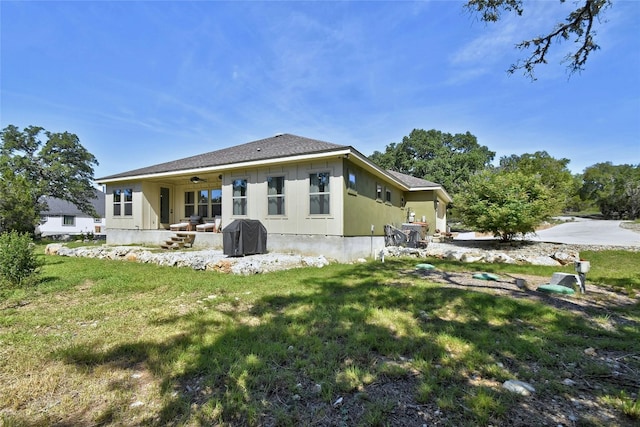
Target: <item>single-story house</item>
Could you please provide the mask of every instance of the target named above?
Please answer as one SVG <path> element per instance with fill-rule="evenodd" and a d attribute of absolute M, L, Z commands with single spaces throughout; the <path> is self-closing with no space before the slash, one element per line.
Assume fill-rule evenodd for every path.
<path fill-rule="evenodd" d="M 453 201 L 441 185 L 399 173 L 383 170 L 351 146 L 341 145 L 289 134 L 279 134 L 271 137 L 203 154 L 99 178 L 98 182 L 106 187 L 106 214 L 107 244 L 161 244 L 172 235 L 171 226 L 197 216 L 211 223 L 215 217 L 222 223 L 222 228 L 236 219 L 257 219 L 268 229 L 267 250 L 321 255 L 343 261 L 370 256 L 384 248 L 384 225 L 390 224 L 400 228 L 403 223 L 423 220 L 428 223 L 430 232 L 446 229 L 446 205 Z M 194 247 L 223 247 L 220 233 L 196 232 Z"/>
<path fill-rule="evenodd" d="M 105 194 L 99 190 L 95 190 L 95 197 L 90 201 L 98 216 L 95 218 L 81 211 L 73 204 L 64 200 L 52 197 L 44 197 L 43 201 L 47 204 L 47 208 L 40 212 L 40 222 L 36 230 L 44 237 L 49 236 L 78 235 L 92 233 L 95 235 L 103 234 L 106 223 L 105 218 Z"/>

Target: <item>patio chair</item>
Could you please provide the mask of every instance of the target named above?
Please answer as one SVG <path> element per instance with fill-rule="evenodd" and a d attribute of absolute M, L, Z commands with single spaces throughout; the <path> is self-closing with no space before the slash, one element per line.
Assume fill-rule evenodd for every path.
<path fill-rule="evenodd" d="M 189 227 L 189 222 L 186 220 L 182 220 L 180 223 L 170 224 L 170 230 L 173 231 L 187 231 Z"/>
<path fill-rule="evenodd" d="M 220 217 L 215 217 L 213 221 L 208 221 L 202 224 L 196 225 L 196 231 L 201 232 L 205 232 L 209 231 L 214 233 L 219 232 L 220 229 L 221 219 Z"/>

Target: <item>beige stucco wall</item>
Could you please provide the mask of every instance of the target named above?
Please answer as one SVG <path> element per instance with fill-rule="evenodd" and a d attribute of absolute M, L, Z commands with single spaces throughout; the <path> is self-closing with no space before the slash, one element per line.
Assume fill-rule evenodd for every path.
<path fill-rule="evenodd" d="M 241 170 L 219 171 L 201 177 L 207 181 L 197 184 L 192 184 L 187 176 L 177 179 L 162 181 L 128 182 L 106 185 L 106 229 L 139 230 L 161 230 L 185 218 L 184 197 L 185 192 L 222 188 L 222 222 L 223 226 L 238 218 L 258 219 L 264 224 L 269 234 L 294 235 L 355 236 L 371 236 L 371 225 L 375 226 L 373 236 L 384 236 L 384 224 L 391 224 L 399 228 L 408 218 L 409 212 L 415 212 L 417 221 L 424 215 L 430 226 L 430 234 L 437 228 L 444 230 L 446 222 L 446 210 L 442 208 L 440 217 L 436 218 L 434 203 L 435 191 L 406 192 L 392 181 L 376 176 L 347 159 L 337 158 Z M 330 172 L 330 215 L 309 215 L 309 173 Z M 267 192 L 267 180 L 268 176 L 285 176 L 285 215 L 268 215 Z M 117 188 L 133 188 L 133 215 L 113 217 L 113 191 Z M 247 180 L 247 216 L 233 216 L 232 181 L 239 178 Z M 160 190 L 163 186 L 170 191 L 170 223 L 160 224 Z M 391 203 L 376 198 L 377 183 L 383 187 L 382 196 L 384 200 L 386 188 L 391 191 Z M 349 170 L 356 174 L 357 191 L 347 189 Z"/>
<path fill-rule="evenodd" d="M 107 230 L 112 228 L 117 229 L 129 229 L 127 230 L 144 229 L 142 224 L 144 199 L 142 193 L 142 184 L 134 182 L 123 182 L 116 185 L 107 185 L 105 195 L 105 220 Z M 132 198 L 132 216 L 125 215 L 113 216 L 113 191 L 116 189 L 129 189 L 133 189 Z"/>
<path fill-rule="evenodd" d="M 342 163 L 339 158 L 334 161 L 326 161 L 310 162 L 288 165 L 282 165 L 251 170 L 236 170 L 223 174 L 222 197 L 222 222 L 226 223 L 241 218 L 257 219 L 261 221 L 270 233 L 289 234 L 312 234 L 341 236 L 343 232 L 343 223 L 342 194 L 343 190 L 342 177 Z M 329 184 L 330 194 L 330 215 L 309 215 L 309 173 L 330 172 L 330 180 Z M 267 180 L 268 176 L 285 176 L 285 215 L 268 215 L 267 194 Z M 247 216 L 241 216 L 233 215 L 232 192 L 232 182 L 236 179 L 247 179 Z"/>

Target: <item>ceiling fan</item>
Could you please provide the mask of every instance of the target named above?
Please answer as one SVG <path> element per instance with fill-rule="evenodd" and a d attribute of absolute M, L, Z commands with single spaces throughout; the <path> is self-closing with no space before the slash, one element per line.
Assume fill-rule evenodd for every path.
<path fill-rule="evenodd" d="M 190 181 L 195 184 L 202 182 L 206 182 L 206 179 L 203 179 L 197 176 L 193 176 L 195 177 L 190 178 Z"/>

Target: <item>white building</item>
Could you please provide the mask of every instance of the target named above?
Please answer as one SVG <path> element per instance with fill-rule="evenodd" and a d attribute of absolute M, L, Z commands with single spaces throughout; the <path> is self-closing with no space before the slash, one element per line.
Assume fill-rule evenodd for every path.
<path fill-rule="evenodd" d="M 41 220 L 38 229 L 43 237 L 59 235 L 76 235 L 92 233 L 96 235 L 104 234 L 105 228 L 105 195 L 102 191 L 96 190 L 96 198 L 91 201 L 92 204 L 99 217 L 95 218 L 81 211 L 73 204 L 64 200 L 48 197 L 44 199 L 48 206 L 47 210 L 40 212 Z"/>

